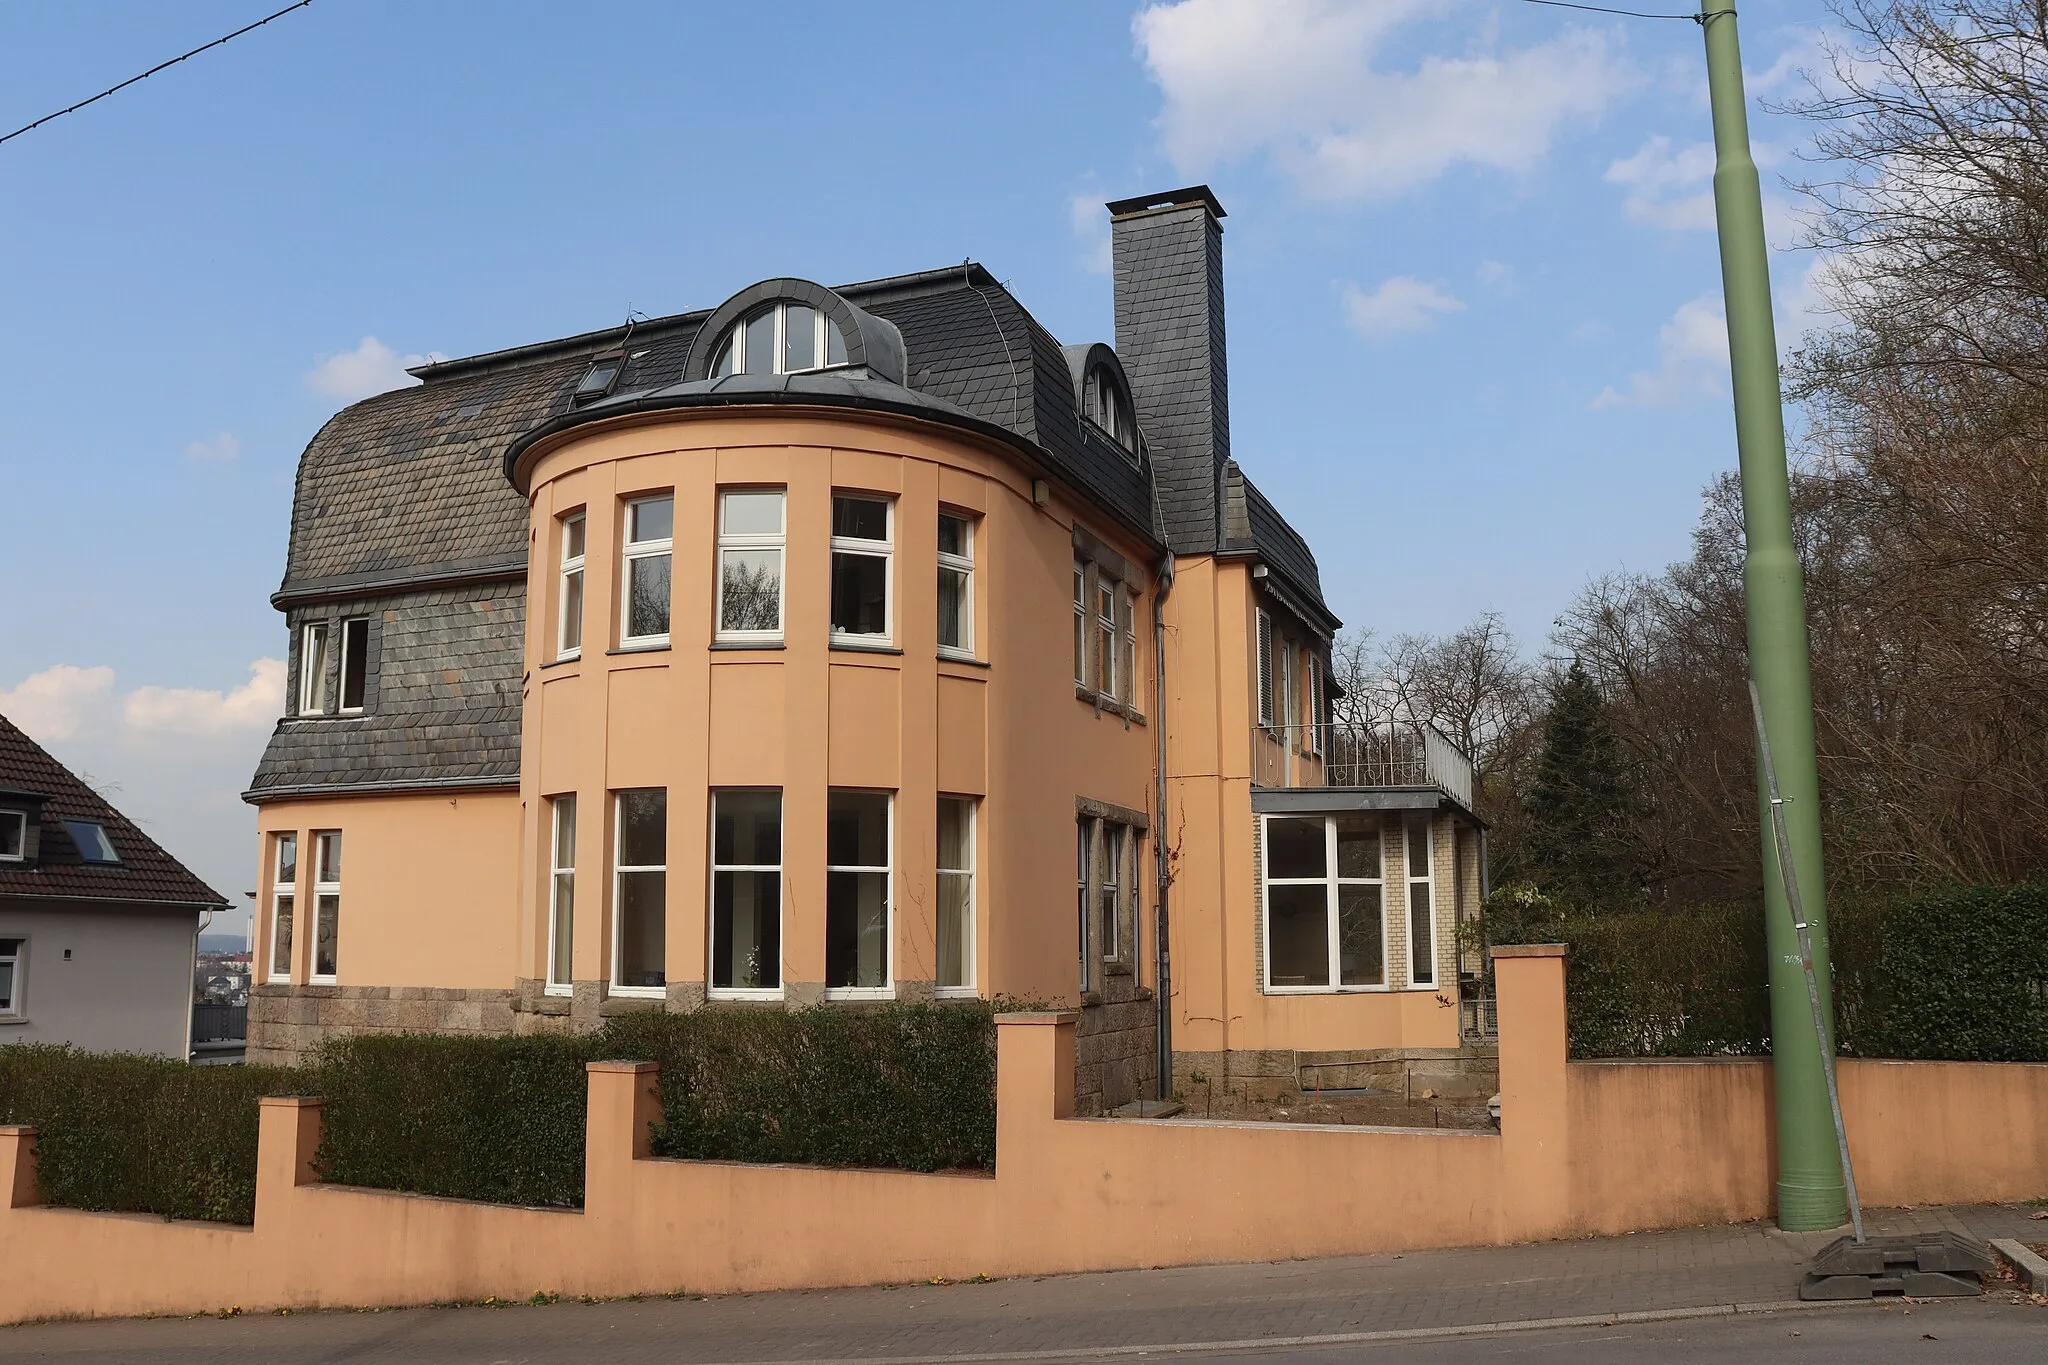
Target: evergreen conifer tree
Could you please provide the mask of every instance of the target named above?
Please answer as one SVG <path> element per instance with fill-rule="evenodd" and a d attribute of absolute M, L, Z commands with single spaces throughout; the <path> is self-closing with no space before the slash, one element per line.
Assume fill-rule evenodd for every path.
<path fill-rule="evenodd" d="M 1553 896 L 1587 908 L 1615 907 L 1636 900 L 1642 892 L 1643 861 L 1636 850 L 1629 817 L 1634 803 L 1625 758 L 1599 689 L 1576 658 L 1555 688 L 1544 724 L 1542 749 L 1535 781 L 1526 798 L 1529 862 L 1536 881 Z"/>

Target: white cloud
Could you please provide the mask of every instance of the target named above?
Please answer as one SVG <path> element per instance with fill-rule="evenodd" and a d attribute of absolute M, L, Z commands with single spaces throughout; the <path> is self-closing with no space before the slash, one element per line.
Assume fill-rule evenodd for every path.
<path fill-rule="evenodd" d="M 401 355 L 373 336 L 365 336 L 353 350 L 319 356 L 314 368 L 303 377 L 306 384 L 315 391 L 346 403 L 420 382 L 406 372 L 409 367 L 447 358 L 437 352 Z"/>
<path fill-rule="evenodd" d="M 0 713 L 41 743 L 72 739 L 106 708 L 112 693 L 114 669 L 104 666 L 82 667 L 60 664 L 32 675 L 10 690 L 0 691 Z"/>
<path fill-rule="evenodd" d="M 1074 234 L 1084 245 L 1083 263 L 1092 274 L 1109 274 L 1112 269 L 1111 240 L 1105 203 L 1100 192 L 1084 191 L 1070 195 L 1068 203 L 1069 218 Z"/>
<path fill-rule="evenodd" d="M 1670 407 L 1724 392 L 1729 366 L 1726 322 L 1719 295 L 1701 295 L 1682 304 L 1659 330 L 1657 369 L 1631 373 L 1626 394 L 1611 386 L 1602 390 L 1588 406 L 1597 411 L 1621 406 Z"/>
<path fill-rule="evenodd" d="M 1604 180 L 1627 188 L 1622 213 L 1630 221 L 1672 230 L 1701 230 L 1715 227 L 1715 211 L 1711 185 L 1716 153 L 1710 142 L 1696 142 L 1674 150 L 1670 138 L 1660 135 L 1649 138 L 1633 155 L 1613 162 L 1605 171 Z"/>
<path fill-rule="evenodd" d="M 182 451 L 186 458 L 198 463 L 223 464 L 231 463 L 239 457 L 241 450 L 239 439 L 231 432 L 223 430 L 210 437 L 188 443 Z"/>
<path fill-rule="evenodd" d="M 249 782 L 283 702 L 285 664 L 279 659 L 259 659 L 249 663 L 247 682 L 219 690 L 148 685 L 122 692 L 111 667 L 56 664 L 0 693 L 0 711 L 103 794 L 213 888 L 233 898 L 233 908 L 213 925 L 218 932 L 247 931 L 247 909 L 238 892 L 250 885 L 257 846 L 253 812 L 239 797 Z"/>
<path fill-rule="evenodd" d="M 1497 260 L 1487 259 L 1480 262 L 1476 272 L 1480 285 L 1489 288 L 1503 288 L 1511 286 L 1514 281 L 1514 270 L 1511 265 Z"/>
<path fill-rule="evenodd" d="M 1390 67 L 1386 51 L 1412 22 L 1443 17 L 1442 0 L 1180 0 L 1149 5 L 1132 22 L 1137 45 L 1165 100 L 1158 123 L 1168 154 L 1182 172 L 1195 173 L 1238 158 L 1267 153 L 1304 193 L 1323 199 L 1393 198 L 1460 165 L 1520 174 L 1533 169 L 1568 122 L 1593 119 L 1637 80 L 1602 32 L 1576 28 L 1527 48 L 1500 50 L 1479 25 L 1459 24 L 1456 31 L 1470 46 L 1461 53 L 1433 53 Z"/>
<path fill-rule="evenodd" d="M 1388 278 L 1369 293 L 1352 284 L 1343 287 L 1343 306 L 1347 322 L 1356 333 L 1371 340 L 1429 328 L 1439 316 L 1464 310 L 1465 304 L 1445 291 L 1440 285 L 1404 275 Z"/>
<path fill-rule="evenodd" d="M 267 657 L 250 663 L 250 679 L 240 687 L 225 691 L 188 688 L 140 687 L 126 697 L 122 710 L 123 721 L 130 731 L 139 735 L 215 735 L 237 731 L 269 729 L 283 710 L 285 662 Z"/>

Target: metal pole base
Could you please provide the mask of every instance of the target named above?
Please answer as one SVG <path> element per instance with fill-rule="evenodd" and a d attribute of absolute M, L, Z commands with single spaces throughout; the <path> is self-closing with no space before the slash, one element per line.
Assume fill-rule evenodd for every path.
<path fill-rule="evenodd" d="M 1777 1184 L 1777 1225 L 1786 1232 L 1823 1231 L 1845 1225 L 1850 1221 L 1844 1185 L 1840 1179 L 1812 1181 L 1781 1177 Z"/>

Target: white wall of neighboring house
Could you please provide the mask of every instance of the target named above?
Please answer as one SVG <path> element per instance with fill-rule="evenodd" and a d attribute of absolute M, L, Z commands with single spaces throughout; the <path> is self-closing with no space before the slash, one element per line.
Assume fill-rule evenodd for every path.
<path fill-rule="evenodd" d="M 173 910 L 141 911 L 48 902 L 0 900 L 0 939 L 24 939 L 17 975 L 19 997 L 17 1013 L 0 1019 L 0 1043 L 68 1043 L 85 1050 L 147 1053 L 182 1059 L 188 1056 L 196 912 Z"/>

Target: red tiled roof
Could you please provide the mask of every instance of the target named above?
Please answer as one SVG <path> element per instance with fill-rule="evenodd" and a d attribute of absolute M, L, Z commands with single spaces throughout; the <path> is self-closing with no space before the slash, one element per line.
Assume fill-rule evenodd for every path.
<path fill-rule="evenodd" d="M 0 898 L 58 898 L 118 902 L 184 903 L 196 908 L 227 905 L 227 899 L 207 886 L 112 805 L 50 755 L 4 716 L 0 716 L 0 789 L 42 795 L 39 857 L 31 864 L 0 862 Z M 64 825 L 65 819 L 100 823 L 120 860 L 117 864 L 85 863 Z"/>

